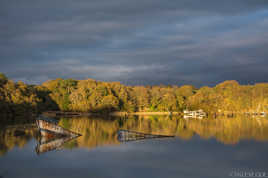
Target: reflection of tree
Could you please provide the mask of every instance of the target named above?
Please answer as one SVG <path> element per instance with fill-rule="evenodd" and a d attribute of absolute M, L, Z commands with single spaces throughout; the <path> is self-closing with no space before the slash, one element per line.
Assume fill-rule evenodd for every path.
<path fill-rule="evenodd" d="M 260 141 L 263 141 L 268 140 L 268 120 L 266 119 L 257 119 L 245 118 L 241 116 L 239 117 L 238 115 L 238 117 L 230 119 L 226 118 L 223 118 L 215 120 L 210 119 L 202 120 L 192 120 L 188 122 L 186 122 L 186 126 L 195 133 L 206 139 L 213 137 L 215 137 L 217 140 L 226 144 L 234 144 L 238 142 L 240 140 L 248 139 L 252 139 Z"/>
<path fill-rule="evenodd" d="M 81 147 L 90 149 L 99 146 L 119 144 L 117 137 L 117 133 L 119 129 L 123 129 L 152 134 L 167 135 L 175 135 L 180 138 L 187 140 L 191 139 L 193 135 L 198 135 L 203 139 L 215 138 L 220 142 L 227 144 L 234 144 L 242 140 L 251 139 L 261 141 L 268 141 L 268 120 L 263 118 L 246 118 L 243 116 L 238 116 L 234 118 L 205 119 L 201 120 L 195 119 L 189 119 L 187 120 L 179 118 L 163 116 L 140 116 L 138 117 L 132 116 L 129 118 L 100 118 L 94 117 L 86 118 L 88 117 L 74 118 L 61 118 L 59 121 L 59 125 L 67 127 L 72 131 L 82 134 L 82 136 L 64 145 L 64 148 L 68 149 L 72 149 L 76 147 Z M 14 127 L 12 128 L 0 129 L 0 154 L 2 155 L 15 147 L 22 147 L 33 137 L 37 138 L 37 130 L 33 128 L 25 129 L 25 134 L 20 136 L 16 136 L 15 132 L 18 128 Z"/>
<path fill-rule="evenodd" d="M 83 135 L 77 139 L 77 147 L 86 147 L 90 148 L 102 145 L 114 144 L 118 144 L 117 137 L 117 131 L 120 129 L 133 130 L 145 133 L 167 135 L 175 135 L 186 140 L 190 139 L 193 135 L 197 134 L 203 139 L 215 138 L 219 141 L 226 144 L 233 144 L 242 139 L 252 139 L 262 141 L 268 140 L 268 120 L 264 119 L 256 119 L 244 118 L 242 116 L 230 119 L 227 118 L 198 120 L 198 119 L 187 120 L 174 118 L 168 118 L 164 116 L 146 116 L 134 117 L 130 118 L 125 118 L 105 120 L 99 118 L 89 119 L 85 118 L 65 119 L 60 119 L 60 124 L 69 121 L 70 129 Z"/>
<path fill-rule="evenodd" d="M 83 136 L 76 138 L 76 143 L 72 145 L 76 145 L 79 147 L 85 147 L 90 148 L 98 146 L 113 144 L 118 144 L 117 137 L 117 130 L 119 129 L 119 125 L 118 120 L 111 120 L 95 118 L 76 118 L 72 119 L 68 118 L 64 118 L 60 119 L 59 125 L 63 126 L 64 125 L 70 125 L 69 129 L 73 131 L 81 134 Z"/>
<path fill-rule="evenodd" d="M 32 137 L 36 137 L 36 129 L 32 128 L 27 128 L 23 130 L 23 134 L 19 135 L 16 134 L 17 131 L 18 133 L 18 128 L 14 127 L 6 129 L 1 129 L 0 134 L 0 156 L 3 155 L 10 150 L 11 150 L 15 147 L 23 148 Z"/>

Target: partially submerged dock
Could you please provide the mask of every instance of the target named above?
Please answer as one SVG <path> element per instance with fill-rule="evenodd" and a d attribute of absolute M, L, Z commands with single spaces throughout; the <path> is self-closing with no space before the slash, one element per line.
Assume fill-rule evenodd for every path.
<path fill-rule="evenodd" d="M 134 141 L 147 139 L 162 138 L 171 138 L 176 136 L 173 135 L 163 135 L 151 134 L 139 132 L 127 130 L 119 130 L 118 133 L 118 141 L 123 142 Z"/>

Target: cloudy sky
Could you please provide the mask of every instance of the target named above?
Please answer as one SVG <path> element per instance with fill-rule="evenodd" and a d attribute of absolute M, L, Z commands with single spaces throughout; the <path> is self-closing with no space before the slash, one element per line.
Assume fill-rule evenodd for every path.
<path fill-rule="evenodd" d="M 62 78 L 68 78 L 81 79 L 90 78 L 107 81 L 118 81 L 129 85 L 152 84 L 192 84 L 196 86 L 214 85 L 225 80 L 235 79 L 242 84 L 261 82 L 268 82 L 268 0 L 226 0 L 222 1 L 208 0 L 89 0 L 1 0 L 0 5 L 0 71 L 6 74 L 9 78 L 37 84 L 49 79 Z"/>

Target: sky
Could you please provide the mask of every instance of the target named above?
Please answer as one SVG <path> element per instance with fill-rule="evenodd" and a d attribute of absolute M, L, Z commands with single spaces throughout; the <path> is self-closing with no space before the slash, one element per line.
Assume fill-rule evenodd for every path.
<path fill-rule="evenodd" d="M 162 84 L 181 85 L 190 84 L 198 87 L 206 85 L 213 86 L 225 80 L 236 80 L 242 84 L 250 84 L 268 81 L 268 0 L 226 0 L 222 1 L 208 0 L 103 0 L 11 0 L 0 0 L 0 70 L 10 78 L 16 81 L 20 80 L 32 84 L 40 84 L 44 81 L 59 78 L 85 79 L 90 78 L 103 81 L 119 81 L 124 84 L 131 85 L 157 85 Z"/>

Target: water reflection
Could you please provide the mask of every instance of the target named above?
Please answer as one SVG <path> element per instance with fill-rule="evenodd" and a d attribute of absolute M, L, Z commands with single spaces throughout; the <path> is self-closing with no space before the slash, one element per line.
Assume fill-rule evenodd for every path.
<path fill-rule="evenodd" d="M 58 124 L 65 128 L 81 134 L 82 136 L 73 140 L 55 139 L 48 141 L 44 141 L 37 148 L 39 153 L 45 150 L 51 150 L 55 149 L 52 145 L 67 149 L 72 149 L 77 147 L 91 149 L 100 146 L 120 144 L 117 137 L 118 135 L 118 130 L 123 129 L 152 134 L 169 135 L 174 135 L 180 139 L 189 140 L 195 135 L 199 135 L 203 139 L 209 139 L 214 138 L 218 141 L 225 144 L 235 144 L 242 140 L 247 140 L 268 141 L 268 120 L 265 118 L 246 118 L 242 116 L 234 118 L 202 119 L 204 120 L 194 119 L 187 120 L 180 118 L 159 116 L 133 117 L 127 118 L 90 118 L 86 117 L 76 118 L 60 118 Z M 15 123 L 9 125 L 1 124 L 0 137 L 0 155 L 3 155 L 15 147 L 21 148 L 32 139 L 40 140 L 37 128 L 33 126 L 33 123 L 30 123 L 22 125 L 14 125 Z"/>
<path fill-rule="evenodd" d="M 38 143 L 36 147 L 36 153 L 39 154 L 55 150 L 59 150 L 64 148 L 64 144 L 65 144 L 80 136 L 59 136 L 55 135 L 55 137 L 47 137 L 41 136 Z"/>
<path fill-rule="evenodd" d="M 38 133 L 36 128 L 34 122 L 30 122 L 32 123 L 15 124 L 17 123 L 1 123 L 0 126 L 0 156 L 2 156 L 6 154 L 9 150 L 11 150 L 16 147 L 21 148 L 22 148 L 33 138 L 37 139 L 38 137 Z"/>

